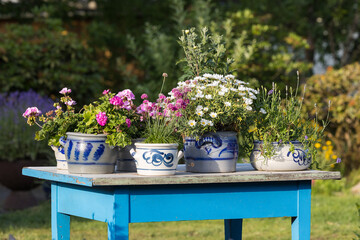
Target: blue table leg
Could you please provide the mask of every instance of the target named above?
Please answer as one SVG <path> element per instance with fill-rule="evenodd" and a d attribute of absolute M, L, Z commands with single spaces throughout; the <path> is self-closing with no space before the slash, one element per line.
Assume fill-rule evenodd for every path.
<path fill-rule="evenodd" d="M 311 214 L 311 181 L 309 180 L 307 181 L 299 181 L 298 184 L 297 208 L 297 215 L 296 217 L 292 217 L 292 240 L 310 240 L 310 236 Z"/>
<path fill-rule="evenodd" d="M 129 208 L 130 208 L 129 203 L 129 194 L 128 190 L 115 190 L 114 193 L 114 198 L 113 209 L 110 209 L 112 216 L 111 220 L 108 221 L 108 240 L 128 240 L 129 230 L 129 224 L 130 220 L 129 213 L 130 215 Z"/>
<path fill-rule="evenodd" d="M 70 216 L 65 214 L 59 213 L 58 208 L 58 184 L 54 182 L 52 182 L 51 187 L 51 220 L 52 236 L 52 240 L 69 240 L 70 238 Z"/>
<path fill-rule="evenodd" d="M 241 240 L 242 238 L 242 227 L 243 219 L 226 219 L 224 220 L 225 226 L 225 240 Z"/>

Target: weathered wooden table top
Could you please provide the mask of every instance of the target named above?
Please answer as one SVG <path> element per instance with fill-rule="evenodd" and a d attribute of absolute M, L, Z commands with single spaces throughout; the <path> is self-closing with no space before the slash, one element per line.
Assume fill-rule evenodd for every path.
<path fill-rule="evenodd" d="M 285 181 L 307 180 L 320 179 L 340 179 L 341 175 L 340 172 L 336 172 L 312 170 L 299 171 L 279 172 L 267 172 L 254 170 L 250 164 L 246 163 L 237 164 L 237 171 L 232 173 L 190 173 L 185 171 L 185 165 L 179 165 L 175 175 L 171 176 L 141 176 L 136 173 L 123 172 L 119 172 L 111 174 L 71 174 L 66 171 L 68 170 L 59 170 L 54 167 L 27 167 L 23 169 L 23 175 L 47 180 L 74 184 L 86 186 L 104 186 L 127 185 L 149 185 L 172 184 L 197 184 L 220 183 L 254 182 Z"/>

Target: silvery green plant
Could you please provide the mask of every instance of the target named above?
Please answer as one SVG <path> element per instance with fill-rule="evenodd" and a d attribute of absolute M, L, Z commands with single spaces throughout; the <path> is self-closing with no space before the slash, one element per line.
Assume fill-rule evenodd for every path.
<path fill-rule="evenodd" d="M 183 117 L 179 119 L 179 124 L 178 129 L 184 136 L 200 136 L 208 132 L 225 131 L 231 131 L 242 132 L 243 137 L 248 134 L 248 126 L 252 123 L 251 119 L 254 100 L 256 100 L 258 91 L 247 86 L 247 83 L 236 79 L 233 75 L 206 74 L 186 81 L 179 82 L 177 89 L 185 93 L 184 99 L 189 102 L 182 112 Z M 169 94 L 175 97 L 175 92 L 173 91 Z"/>
<path fill-rule="evenodd" d="M 255 120 L 253 125 L 249 132 L 252 132 L 255 140 L 261 141 L 261 154 L 267 158 L 271 158 L 275 153 L 275 149 L 278 144 L 291 144 L 291 150 L 294 150 L 294 146 L 292 142 L 297 141 L 301 142 L 308 157 L 312 157 L 313 163 L 316 162 L 316 156 L 317 150 L 315 145 L 324 135 L 324 131 L 329 122 L 328 116 L 325 120 L 319 121 L 316 114 L 313 119 L 306 119 L 301 113 L 304 99 L 304 95 L 298 97 L 298 87 L 294 89 L 286 87 L 285 98 L 281 96 L 281 92 L 277 88 L 276 84 L 273 84 L 273 87 L 270 91 L 263 87 L 260 90 L 259 97 L 255 103 L 256 109 Z M 304 93 L 306 89 L 304 85 Z M 330 101 L 328 106 L 330 109 Z"/>
<path fill-rule="evenodd" d="M 226 48 L 221 35 L 212 35 L 206 26 L 200 30 L 200 35 L 198 35 L 195 28 L 188 29 L 182 31 L 182 36 L 179 37 L 179 43 L 184 50 L 185 58 L 181 59 L 178 63 L 184 63 L 183 68 L 184 75 L 180 79 L 182 80 L 195 77 L 196 76 L 200 76 L 206 73 L 215 74 L 215 73 L 219 74 L 226 75 L 230 73 L 230 66 L 233 62 L 233 60 L 226 57 Z"/>

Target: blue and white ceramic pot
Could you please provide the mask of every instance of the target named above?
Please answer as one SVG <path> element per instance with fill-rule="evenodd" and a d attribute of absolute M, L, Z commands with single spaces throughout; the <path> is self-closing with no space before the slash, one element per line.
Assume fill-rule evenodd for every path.
<path fill-rule="evenodd" d="M 118 156 L 116 166 L 116 171 L 121 172 L 134 172 L 138 171 L 136 169 L 135 160 L 131 154 L 130 153 L 130 149 L 134 148 L 136 150 L 135 143 L 142 142 L 146 139 L 144 138 L 138 138 L 132 140 L 132 144 L 124 147 L 125 148 L 118 148 Z"/>
<path fill-rule="evenodd" d="M 178 144 L 155 144 L 139 143 L 135 143 L 136 151 L 133 149 L 129 150 L 131 154 L 135 159 L 136 166 L 138 175 L 150 175 L 154 176 L 167 175 L 173 175 L 175 174 L 179 159 L 183 158 L 183 152 L 178 150 Z"/>
<path fill-rule="evenodd" d="M 253 167 L 258 170 L 265 171 L 295 171 L 304 170 L 310 167 L 311 161 L 311 156 L 308 156 L 306 149 L 305 151 L 301 142 L 295 141 L 291 142 L 294 147 L 294 151 L 290 150 L 291 146 L 289 143 L 285 144 L 274 142 L 274 155 L 269 158 L 265 158 L 261 153 L 261 145 L 264 144 L 260 141 L 254 141 L 254 147 L 250 156 L 250 161 Z"/>
<path fill-rule="evenodd" d="M 236 172 L 236 164 L 238 157 L 238 153 L 239 149 L 238 145 L 237 134 L 236 132 L 217 132 L 215 133 L 209 133 L 205 134 L 198 139 L 191 137 L 186 137 L 184 147 L 184 154 L 186 166 L 186 170 L 189 172 L 210 173 Z"/>
<path fill-rule="evenodd" d="M 51 146 L 54 152 L 57 164 L 57 169 L 62 170 L 67 170 L 68 168 L 67 162 L 66 160 L 64 148 L 61 146 L 57 147 L 55 146 Z"/>
<path fill-rule="evenodd" d="M 96 174 L 113 173 L 115 169 L 115 165 L 117 157 L 117 150 L 114 148 L 110 148 L 108 144 L 105 143 L 106 138 L 106 134 L 86 134 L 80 133 L 68 132 L 65 146 L 64 145 L 66 159 L 67 159 L 69 173 Z"/>

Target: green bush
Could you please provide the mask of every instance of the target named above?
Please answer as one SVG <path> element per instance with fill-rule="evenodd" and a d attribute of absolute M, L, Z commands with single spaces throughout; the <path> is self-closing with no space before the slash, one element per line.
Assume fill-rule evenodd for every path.
<path fill-rule="evenodd" d="M 30 25 L 12 24 L 6 24 L 4 32 L 0 33 L 0 84 L 1 92 L 22 91 L 32 89 L 37 92 L 49 96 L 57 94 L 62 87 L 72 88 L 76 94 L 77 100 L 81 103 L 87 103 L 94 95 L 99 93 L 102 88 L 102 84 L 103 80 L 102 76 L 103 72 L 96 60 L 92 49 L 82 42 L 73 34 L 65 30 L 62 26 L 62 22 L 57 19 L 46 19 L 41 21 L 37 21 Z"/>
<path fill-rule="evenodd" d="M 360 63 L 355 63 L 346 66 L 338 70 L 332 70 L 330 67 L 325 74 L 320 75 L 316 75 L 308 79 L 306 83 L 307 88 L 305 97 L 304 106 L 305 112 L 309 113 L 314 116 L 316 113 L 320 119 L 326 117 L 329 101 L 331 101 L 330 118 L 330 123 L 327 128 L 327 136 L 333 143 L 336 150 L 341 151 L 342 164 L 345 164 L 345 173 L 360 167 L 360 160 L 358 156 L 360 151 Z M 313 107 L 317 104 L 316 108 Z"/>

